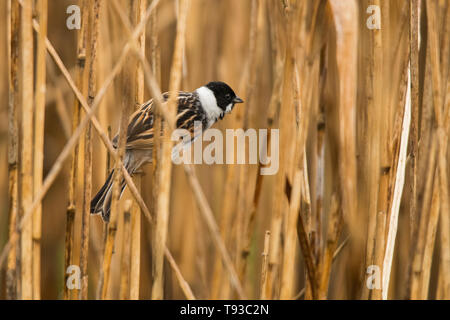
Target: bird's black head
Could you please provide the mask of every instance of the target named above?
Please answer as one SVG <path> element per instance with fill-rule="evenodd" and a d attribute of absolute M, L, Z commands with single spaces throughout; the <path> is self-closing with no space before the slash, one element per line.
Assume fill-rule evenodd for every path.
<path fill-rule="evenodd" d="M 244 101 L 236 95 L 234 91 L 226 83 L 218 81 L 207 83 L 206 87 L 211 90 L 214 94 L 217 102 L 217 104 L 220 108 L 226 112 L 230 112 L 236 103 L 243 103 Z"/>

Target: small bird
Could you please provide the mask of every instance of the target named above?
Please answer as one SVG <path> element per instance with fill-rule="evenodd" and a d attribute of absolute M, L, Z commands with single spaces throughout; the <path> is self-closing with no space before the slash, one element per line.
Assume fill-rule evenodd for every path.
<path fill-rule="evenodd" d="M 179 92 L 176 121 L 176 127 L 180 129 L 187 129 L 190 133 L 190 142 L 197 138 L 194 134 L 194 122 L 201 122 L 202 126 L 202 131 L 208 129 L 216 122 L 221 119 L 234 108 L 235 104 L 245 102 L 239 98 L 231 88 L 225 82 L 214 81 L 204 85 L 192 92 Z M 131 176 L 143 165 L 152 161 L 153 137 L 154 133 L 153 129 L 154 115 L 153 98 L 140 107 L 136 112 L 131 115 L 127 130 L 126 151 L 124 157 L 124 165 Z M 91 201 L 90 210 L 91 214 L 96 214 L 101 213 L 102 217 L 105 222 L 109 221 L 112 196 L 113 176 L 114 170 L 112 170 L 102 187 Z M 118 142 L 118 135 L 116 135 L 112 141 L 114 148 L 117 148 Z M 126 182 L 122 178 L 121 187 L 121 195 L 126 186 Z M 169 99 L 169 92 L 162 95 L 165 102 Z"/>

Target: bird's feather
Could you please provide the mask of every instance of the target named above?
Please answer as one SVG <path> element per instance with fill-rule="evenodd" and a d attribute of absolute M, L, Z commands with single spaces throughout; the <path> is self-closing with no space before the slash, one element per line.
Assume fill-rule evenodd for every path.
<path fill-rule="evenodd" d="M 154 121 L 154 104 L 153 100 L 150 100 L 145 103 L 135 112 L 131 115 L 127 131 L 127 138 L 126 149 L 153 149 Z M 185 129 L 189 131 L 191 141 L 194 137 L 194 121 L 200 121 L 204 127 L 208 124 L 205 113 L 201 111 L 201 106 L 196 93 L 194 92 L 180 92 L 177 98 L 178 102 L 176 124 L 178 129 Z M 167 106 L 167 101 L 169 97 L 169 93 L 164 93 L 163 96 L 164 102 L 163 106 Z M 116 135 L 113 140 L 113 146 L 117 149 L 118 135 Z"/>

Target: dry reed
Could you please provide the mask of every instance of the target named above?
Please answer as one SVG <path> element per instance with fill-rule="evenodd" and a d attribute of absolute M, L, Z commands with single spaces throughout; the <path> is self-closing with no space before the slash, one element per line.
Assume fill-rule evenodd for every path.
<path fill-rule="evenodd" d="M 20 98 L 21 104 L 21 135 L 20 144 L 21 152 L 19 178 L 19 208 L 22 218 L 31 207 L 33 198 L 33 150 L 29 147 L 27 142 L 33 140 L 34 95 L 33 86 L 34 79 L 33 66 L 34 53 L 33 48 L 32 13 L 32 0 L 24 0 L 21 9 L 21 34 L 20 38 L 21 52 L 19 63 L 20 72 L 19 75 L 19 84 L 21 92 Z M 24 224 L 21 231 L 21 242 L 20 246 L 21 250 L 20 264 L 21 272 L 21 299 L 33 299 L 33 264 L 32 241 L 33 220 L 28 219 Z"/>
<path fill-rule="evenodd" d="M 5 16 L 6 46 L 0 47 L 8 55 L 0 69 L 9 71 L 0 80 L 0 94 L 9 93 L 7 106 L 0 107 L 0 115 L 8 114 L 0 127 L 0 155 L 7 148 L 8 164 L 0 162 L 1 189 L 8 218 L 0 220 L 6 243 L 1 245 L 0 268 L 5 267 L 6 277 L 2 277 L 0 297 L 11 299 L 113 299 L 199 299 L 257 298 L 266 299 L 449 299 L 450 290 L 450 222 L 448 194 L 448 139 L 450 119 L 449 51 L 450 1 L 414 0 L 406 2 L 321 0 L 317 1 L 233 0 L 123 1 L 80 0 L 76 3 L 81 9 L 81 30 L 68 30 L 64 25 L 66 2 L 50 0 L 7 0 L 0 15 Z M 189 91 L 213 80 L 224 80 L 246 101 L 215 126 L 222 132 L 230 128 L 280 129 L 279 136 L 269 130 L 255 150 L 279 149 L 279 170 L 274 177 L 259 174 L 268 164 L 249 165 L 174 166 L 170 160 L 171 147 L 170 132 L 175 126 L 175 91 Z M 159 132 L 164 121 L 164 136 L 154 138 L 153 164 L 131 178 L 122 163 L 129 114 L 151 97 L 154 101 L 154 131 Z M 105 227 L 99 217 L 89 215 L 91 193 L 113 166 L 115 183 L 110 224 Z M 69 265 L 81 266 L 80 291 L 67 286 Z M 372 289 L 367 286 L 369 266 L 378 266 L 381 287 Z M 113 148 L 109 128 L 119 131 L 119 149 Z M 124 177 L 128 189 L 119 201 L 118 181 Z M 163 103 L 161 90 L 172 92 L 168 103 Z M 235 14 L 212 16 L 211 9 Z M 369 25 L 380 18 L 381 30 Z"/>
<path fill-rule="evenodd" d="M 8 17 L 10 22 L 8 25 L 8 43 L 10 43 L 8 50 L 8 63 L 10 70 L 8 73 L 9 89 L 10 93 L 9 95 L 8 118 L 8 160 L 9 182 L 9 201 L 10 205 L 9 210 L 9 237 L 12 237 L 15 231 L 18 220 L 18 173 L 19 159 L 18 114 L 19 100 L 18 76 L 19 40 L 19 4 L 8 1 Z M 11 249 L 8 255 L 6 274 L 6 299 L 17 299 L 18 282 L 17 269 L 17 247 L 15 244 Z"/>

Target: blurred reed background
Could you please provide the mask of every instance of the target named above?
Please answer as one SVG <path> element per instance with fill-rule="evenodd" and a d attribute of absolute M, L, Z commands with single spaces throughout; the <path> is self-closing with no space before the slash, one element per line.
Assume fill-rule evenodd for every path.
<path fill-rule="evenodd" d="M 447 148 L 450 118 L 449 53 L 450 4 L 448 0 L 346 0 L 135 0 L 78 0 L 81 11 L 81 30 L 68 30 L 66 9 L 75 1 L 37 0 L 4 0 L 0 2 L 0 96 L 3 102 L 0 106 L 0 299 L 221 299 L 238 298 L 291 299 L 450 299 L 449 152 Z M 280 145 L 280 167 L 276 176 L 259 176 L 260 165 L 219 165 L 171 166 L 167 134 L 158 139 L 154 164 L 146 166 L 118 203 L 114 196 L 111 222 L 106 226 L 99 216 L 89 216 L 89 202 L 103 182 L 110 168 L 122 166 L 123 140 L 119 139 L 118 159 L 107 140 L 126 124 L 128 117 L 141 103 L 170 89 L 191 91 L 212 80 L 226 81 L 245 102 L 215 126 L 223 131 L 227 128 L 280 128 L 279 140 L 269 141 Z M 81 290 L 71 289 L 65 285 L 74 271 L 69 265 L 81 267 Z M 376 12 L 368 7 L 373 5 L 380 7 L 380 30 L 367 27 Z M 172 119 L 174 107 L 170 102 L 165 110 L 157 107 L 159 118 Z M 90 124 L 86 117 L 94 112 L 95 118 Z M 366 282 L 376 285 L 370 291 Z"/>

